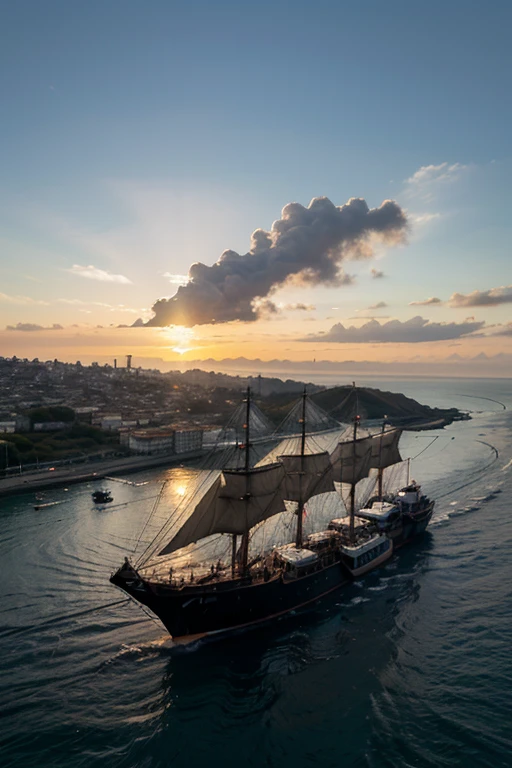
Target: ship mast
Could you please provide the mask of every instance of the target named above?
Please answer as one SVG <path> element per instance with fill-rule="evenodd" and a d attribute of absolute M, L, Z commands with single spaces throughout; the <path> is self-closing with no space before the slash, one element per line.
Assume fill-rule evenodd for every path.
<path fill-rule="evenodd" d="M 245 497 L 247 505 L 250 500 L 250 440 L 250 426 L 251 404 L 250 398 L 251 392 L 249 385 L 247 389 L 246 412 L 246 417 L 244 426 L 245 430 L 245 461 L 246 489 Z M 249 530 L 242 535 L 241 550 L 241 571 L 244 575 L 247 569 L 249 544 Z"/>
<path fill-rule="evenodd" d="M 305 384 L 302 399 L 302 411 L 301 422 L 302 426 L 301 431 L 301 462 L 299 482 L 299 497 L 297 513 L 296 548 L 300 549 L 302 547 L 303 533 L 303 514 L 304 502 L 302 497 L 303 493 L 304 462 L 306 438 L 306 407 L 307 393 L 306 386 Z"/>
<path fill-rule="evenodd" d="M 383 478 L 382 455 L 383 436 L 384 434 L 387 415 L 384 415 L 384 419 L 382 424 L 382 428 L 381 432 L 379 450 L 379 456 L 378 479 L 378 497 L 379 501 L 382 501 L 383 495 Z"/>
<path fill-rule="evenodd" d="M 356 406 L 356 412 L 354 417 L 353 440 L 352 465 L 352 481 L 350 487 L 350 519 L 349 534 L 351 543 L 355 543 L 355 498 L 356 476 L 356 446 L 357 430 L 360 418 L 357 413 L 358 409 L 358 401 L 357 390 L 354 382 L 354 390 L 356 394 L 355 400 Z"/>

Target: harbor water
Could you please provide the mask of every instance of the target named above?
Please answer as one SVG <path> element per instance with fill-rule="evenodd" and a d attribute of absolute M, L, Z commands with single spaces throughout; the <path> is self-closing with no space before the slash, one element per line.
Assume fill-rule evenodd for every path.
<path fill-rule="evenodd" d="M 512 542 L 512 388 L 510 380 L 426 380 L 371 382 L 383 389 L 402 392 L 426 404 L 472 411 L 472 418 L 437 431 L 405 434 L 400 445 L 403 455 L 412 457 L 412 475 L 437 502 L 433 519 L 426 536 L 397 552 L 383 567 L 319 602 L 312 610 L 287 617 L 272 625 L 219 642 L 176 649 L 160 623 L 108 583 L 111 571 L 152 537 L 184 490 L 193 470 L 189 468 L 159 469 L 126 477 L 135 484 L 108 482 L 115 501 L 103 508 L 93 505 L 90 493 L 102 484 L 91 483 L 45 492 L 45 502 L 62 502 L 36 511 L 34 494 L 0 500 L 0 559 L 2 576 L 0 610 L 0 764 L 5 768 L 149 768 L 211 766 L 390 768 L 470 768 L 512 766 L 512 674 L 512 592 L 510 574 Z M 163 503 L 145 526 L 164 479 L 170 479 Z"/>

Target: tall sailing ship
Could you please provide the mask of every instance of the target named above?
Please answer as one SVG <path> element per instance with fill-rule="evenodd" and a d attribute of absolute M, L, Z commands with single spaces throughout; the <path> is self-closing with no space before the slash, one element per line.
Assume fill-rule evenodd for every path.
<path fill-rule="evenodd" d="M 395 550 L 407 543 L 425 531 L 433 515 L 435 502 L 422 493 L 420 485 L 410 478 L 410 459 L 403 462 L 399 454 L 398 445 L 402 431 L 398 429 L 385 430 L 385 420 L 380 433 L 357 441 L 354 434 L 354 440 L 359 446 L 355 451 L 361 456 L 357 476 L 357 483 L 369 474 L 369 469 L 377 469 L 376 494 L 370 495 L 358 509 L 356 518 L 363 525 L 372 524 L 375 530 L 384 535 L 392 542 Z M 397 490 L 388 482 L 389 488 L 385 488 L 384 471 L 387 467 L 394 468 L 403 468 L 404 464 L 407 471 L 406 484 Z M 340 443 L 338 447 L 340 454 L 350 452 L 348 443 Z M 350 492 L 351 510 L 354 504 L 353 499 L 356 485 L 352 483 Z M 344 467 L 349 471 L 348 463 Z"/>
<path fill-rule="evenodd" d="M 384 562 L 392 555 L 394 538 L 382 523 L 371 519 L 371 512 L 378 514 L 377 499 L 373 499 L 368 517 L 356 513 L 356 485 L 374 469 L 382 476 L 384 469 L 402 461 L 398 451 L 399 429 L 358 438 L 359 418 L 355 417 L 350 437 L 346 431 L 322 447 L 319 438 L 307 434 L 308 397 L 304 391 L 299 418 L 300 434 L 284 440 L 257 464 L 251 462 L 251 425 L 260 418 L 248 391 L 245 405 L 244 442 L 237 452 L 245 457 L 242 467 L 225 465 L 223 469 L 207 471 L 182 508 L 176 510 L 142 558 L 134 565 L 127 559 L 110 580 L 155 614 L 176 640 L 191 640 L 255 626 L 307 605 Z M 336 494 L 335 480 L 349 485 L 349 514 L 324 521 L 332 507 L 328 501 Z M 316 516 L 309 511 L 314 508 L 324 513 Z M 218 555 L 220 541 L 225 553 Z M 226 554 L 226 538 L 229 542 L 229 555 Z M 386 503 L 381 493 L 380 504 Z"/>

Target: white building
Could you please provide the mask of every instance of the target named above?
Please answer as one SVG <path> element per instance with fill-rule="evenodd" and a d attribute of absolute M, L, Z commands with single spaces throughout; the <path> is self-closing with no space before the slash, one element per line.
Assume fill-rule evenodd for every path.
<path fill-rule="evenodd" d="M 174 430 L 166 430 L 149 429 L 145 430 L 138 430 L 134 431 L 129 434 L 128 443 L 130 450 L 140 454 L 152 454 L 162 452 L 174 453 Z"/>
<path fill-rule="evenodd" d="M 174 449 L 177 454 L 190 452 L 202 449 L 203 441 L 203 430 L 199 429 L 194 430 L 190 429 L 191 430 L 185 430 L 175 431 L 174 436 Z"/>
<path fill-rule="evenodd" d="M 177 431 L 167 428 L 154 429 L 136 430 L 131 432 L 128 437 L 128 445 L 131 450 L 137 453 L 148 455 L 163 452 L 174 454 L 182 454 L 201 450 L 203 434 L 202 430 L 181 430 Z M 125 442 L 126 438 L 122 441 Z"/>
<path fill-rule="evenodd" d="M 105 431 L 118 431 L 122 424 L 122 419 L 121 415 L 110 415 L 104 416 L 101 420 L 101 429 Z"/>

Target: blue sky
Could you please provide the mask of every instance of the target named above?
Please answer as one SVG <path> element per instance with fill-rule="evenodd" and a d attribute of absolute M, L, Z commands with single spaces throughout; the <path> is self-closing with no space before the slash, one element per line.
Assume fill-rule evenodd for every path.
<path fill-rule="evenodd" d="M 512 319 L 512 304 L 507 301 L 473 307 L 410 307 L 408 302 L 494 289 L 511 284 L 508 200 L 511 175 L 509 79 L 512 66 L 509 37 L 512 9 L 508 3 L 325 2 L 150 2 L 112 1 L 79 3 L 17 0 L 2 7 L 0 58 L 1 119 L 0 239 L 0 328 L 20 322 L 49 326 L 130 324 L 140 314 L 148 318 L 153 302 L 175 290 L 163 273 L 183 275 L 196 259 L 211 265 L 227 247 L 245 254 L 253 229 L 270 227 L 286 203 L 326 195 L 338 206 L 352 197 L 364 197 L 372 208 L 391 196 L 410 213 L 411 231 L 407 247 L 376 249 L 376 261 L 345 263 L 346 272 L 358 276 L 354 285 L 330 290 L 322 287 L 284 289 L 281 301 L 314 304 L 316 323 L 305 313 L 293 313 L 287 321 L 299 338 L 355 316 L 382 300 L 389 306 L 379 314 L 405 321 L 418 313 L 435 322 L 462 322 L 468 313 L 485 323 L 507 325 Z M 256 339 L 258 333 L 282 335 L 287 323 L 262 321 L 243 331 Z M 10 349 L 21 334 L 4 332 Z M 371 267 L 386 273 L 381 281 L 370 278 Z M 72 271 L 92 265 L 97 272 Z M 124 275 L 129 283 L 104 277 Z M 55 345 L 55 333 L 45 336 Z"/>

